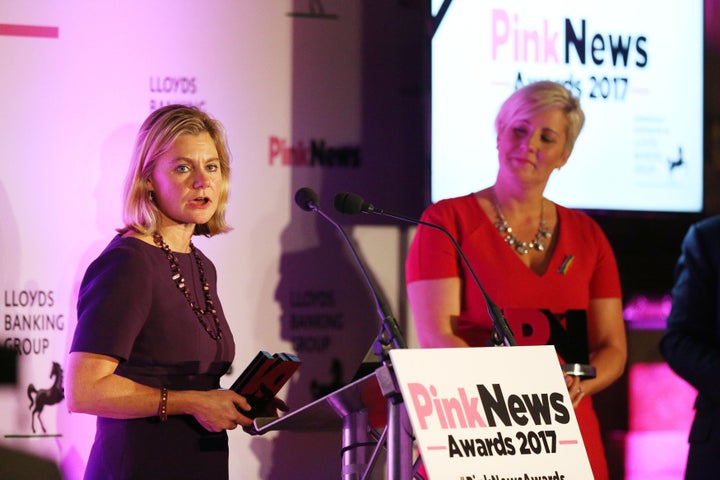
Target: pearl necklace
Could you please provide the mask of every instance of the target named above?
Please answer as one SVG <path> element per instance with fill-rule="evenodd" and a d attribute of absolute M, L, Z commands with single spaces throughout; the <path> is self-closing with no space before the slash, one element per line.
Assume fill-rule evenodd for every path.
<path fill-rule="evenodd" d="M 220 341 L 223 335 L 218 316 L 211 297 L 209 284 L 206 279 L 202 260 L 194 245 L 190 242 L 190 249 L 197 265 L 205 302 L 205 309 L 201 308 L 193 301 L 190 293 L 186 286 L 186 282 L 180 271 L 178 259 L 165 242 L 159 233 L 153 233 L 153 242 L 163 250 L 170 264 L 171 276 L 177 287 L 184 296 L 204 329 L 213 340 Z M 204 316 L 209 314 L 212 315 L 214 329 L 205 321 Z"/>
<path fill-rule="evenodd" d="M 530 242 L 521 241 L 513 234 L 513 230 L 509 225 L 500 208 L 499 202 L 495 194 L 494 190 L 491 191 L 494 206 L 498 219 L 494 224 L 498 231 L 502 234 L 505 241 L 520 255 L 526 255 L 531 248 L 540 252 L 544 251 L 546 246 L 546 241 L 552 237 L 552 232 L 547 229 L 544 218 L 544 198 L 541 203 L 540 220 L 538 230 L 534 239 Z"/>

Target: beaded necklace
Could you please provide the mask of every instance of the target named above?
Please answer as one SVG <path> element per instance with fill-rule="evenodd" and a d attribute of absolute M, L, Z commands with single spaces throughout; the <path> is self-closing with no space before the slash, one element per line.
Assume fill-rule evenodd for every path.
<path fill-rule="evenodd" d="M 541 252 L 545 250 L 546 244 L 545 240 L 549 240 L 552 236 L 552 232 L 547 229 L 544 217 L 544 198 L 541 203 L 540 220 L 538 230 L 533 240 L 529 242 L 520 241 L 514 234 L 512 229 L 509 225 L 500 208 L 499 202 L 495 194 L 494 190 L 491 190 L 493 203 L 498 219 L 494 225 L 503 236 L 505 241 L 520 255 L 526 255 L 531 248 Z"/>
<path fill-rule="evenodd" d="M 197 303 L 193 301 L 185 280 L 180 271 L 178 259 L 165 242 L 159 233 L 153 233 L 153 240 L 155 244 L 163 250 L 170 264 L 171 276 L 177 287 L 184 296 L 204 329 L 213 340 L 220 341 L 223 335 L 216 309 L 215 310 L 210 292 L 210 286 L 206 279 L 202 260 L 194 245 L 190 242 L 190 249 L 197 265 L 205 302 L 205 308 L 200 308 Z M 211 328 L 211 324 L 205 321 L 204 316 L 209 314 L 212 315 L 212 319 L 215 329 Z"/>

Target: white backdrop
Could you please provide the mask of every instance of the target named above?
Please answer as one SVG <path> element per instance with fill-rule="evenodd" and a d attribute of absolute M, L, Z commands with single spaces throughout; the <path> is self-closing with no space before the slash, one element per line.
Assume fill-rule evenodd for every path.
<path fill-rule="evenodd" d="M 259 349 L 295 352 L 303 359 L 302 374 L 283 392 L 292 408 L 303 406 L 323 390 L 310 387 L 346 383 L 377 332 L 378 320 L 345 248 L 331 226 L 293 206 L 294 190 L 307 184 L 321 192 L 321 204 L 329 210 L 334 192 L 343 191 L 342 180 L 362 173 L 362 167 L 336 164 L 331 169 L 296 161 L 312 142 L 356 155 L 360 139 L 360 2 L 323 1 L 324 15 L 291 17 L 290 12 L 311 13 L 307 2 L 128 0 L 122 2 L 22 0 L 4 0 L 0 5 L 0 57 L 4 66 L 0 81 L 4 101 L 0 116 L 3 158 L 0 173 L 0 284 L 4 295 L 0 344 L 20 352 L 18 384 L 0 388 L 0 441 L 3 447 L 31 452 L 57 461 L 67 479 L 80 478 L 94 434 L 94 416 L 68 414 L 64 402 L 43 407 L 39 421 L 29 407 L 28 388 L 49 389 L 57 377 L 50 377 L 53 362 L 64 364 L 75 324 L 75 301 L 84 269 L 108 242 L 120 224 L 121 189 L 136 129 L 152 108 L 175 102 L 199 105 L 225 123 L 233 156 L 229 221 L 236 229 L 229 234 L 196 242 L 218 266 L 220 296 L 237 340 L 236 375 Z M 339 435 L 273 434 L 256 438 L 231 431 L 231 478 L 259 478 L 336 478 L 339 470 Z M 356 241 L 370 249 L 366 254 L 395 309 L 401 246 L 393 227 L 356 229 Z M 339 320 L 333 327 L 299 325 L 294 317 L 333 315 Z M 291 299 L 321 293 L 333 299 L 332 303 L 301 305 Z"/>

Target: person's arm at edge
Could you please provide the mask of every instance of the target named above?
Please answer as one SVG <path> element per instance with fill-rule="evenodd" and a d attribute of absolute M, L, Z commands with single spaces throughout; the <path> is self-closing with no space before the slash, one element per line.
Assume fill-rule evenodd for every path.
<path fill-rule="evenodd" d="M 66 393 L 68 409 L 72 412 L 85 413 L 109 418 L 126 419 L 149 417 L 157 415 L 160 401 L 160 389 L 145 386 L 114 373 L 119 361 L 113 357 L 85 352 L 73 352 L 68 356 Z M 224 429 L 234 429 L 237 425 L 248 426 L 252 424 L 252 420 L 239 412 L 236 407 L 250 411 L 250 406 L 244 397 L 230 390 L 197 391 L 193 390 L 181 391 L 173 390 L 168 393 L 168 415 L 188 414 L 194 416 L 203 427 L 210 431 L 220 431 Z"/>
<path fill-rule="evenodd" d="M 469 347 L 465 341 L 456 335 L 455 328 L 455 323 L 460 313 L 460 302 L 461 280 L 456 277 L 448 278 L 415 281 L 407 284 L 407 291 L 418 339 L 419 346 L 429 348 L 462 347 Z"/>
<path fill-rule="evenodd" d="M 625 369 L 627 358 L 627 343 L 622 308 L 622 300 L 618 298 L 599 298 L 590 300 L 588 316 L 588 332 L 590 355 L 590 362 L 596 369 L 596 377 L 582 381 L 582 396 L 592 395 L 603 390 L 612 384 L 621 376 Z"/>
<path fill-rule="evenodd" d="M 681 254 L 676 265 L 675 280 L 672 291 L 672 308 L 667 320 L 667 327 L 659 345 L 661 353 L 668 364 L 678 375 L 692 385 L 702 396 L 716 403 L 720 397 L 720 385 L 716 380 L 716 373 L 720 365 L 720 348 L 717 341 L 718 279 L 719 252 L 716 247 L 720 232 L 720 224 L 715 220 L 708 220 L 690 227 L 681 245 Z"/>

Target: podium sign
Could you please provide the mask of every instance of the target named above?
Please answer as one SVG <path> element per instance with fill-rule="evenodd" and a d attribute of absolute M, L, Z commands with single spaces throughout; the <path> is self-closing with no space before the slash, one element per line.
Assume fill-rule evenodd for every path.
<path fill-rule="evenodd" d="M 391 350 L 390 354 L 404 402 L 430 479 L 487 480 L 507 478 L 538 478 L 559 480 L 594 479 L 558 358 L 552 346 L 502 347 Z"/>

